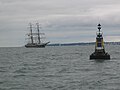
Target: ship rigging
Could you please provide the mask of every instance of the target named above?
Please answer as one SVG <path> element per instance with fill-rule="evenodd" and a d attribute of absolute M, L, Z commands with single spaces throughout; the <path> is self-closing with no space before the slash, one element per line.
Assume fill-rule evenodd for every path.
<path fill-rule="evenodd" d="M 37 32 L 33 33 L 33 27 L 31 23 L 30 24 L 30 33 L 27 34 L 28 39 L 27 37 L 28 43 L 24 46 L 27 48 L 45 48 L 45 46 L 49 43 L 51 42 L 42 42 L 42 39 L 46 38 L 42 36 L 46 35 L 45 34 L 40 32 L 40 28 L 39 23 L 36 23 L 36 26 Z"/>

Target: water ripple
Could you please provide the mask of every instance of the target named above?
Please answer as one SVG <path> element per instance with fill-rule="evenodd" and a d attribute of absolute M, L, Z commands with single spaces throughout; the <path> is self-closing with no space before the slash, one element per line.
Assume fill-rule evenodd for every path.
<path fill-rule="evenodd" d="M 93 51 L 94 46 L 90 45 L 90 46 L 60 47 L 47 47 L 43 49 L 28 49 L 21 47 L 23 48 L 0 48 L 0 59 L 1 57 L 0 64 L 0 90 L 119 90 L 120 80 L 120 59 L 119 55 L 120 53 L 119 46 L 111 46 L 107 47 L 107 51 L 109 51 L 111 56 L 111 60 L 104 61 L 100 62 L 99 61 L 89 60 L 89 56 Z"/>

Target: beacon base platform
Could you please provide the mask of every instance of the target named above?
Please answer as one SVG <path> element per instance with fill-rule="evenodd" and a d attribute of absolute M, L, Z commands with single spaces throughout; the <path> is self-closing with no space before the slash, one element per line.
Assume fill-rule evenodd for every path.
<path fill-rule="evenodd" d="M 90 55 L 90 60 L 95 59 L 93 60 L 97 59 L 106 60 L 110 60 L 110 55 L 107 53 L 95 53 L 95 52 Z"/>

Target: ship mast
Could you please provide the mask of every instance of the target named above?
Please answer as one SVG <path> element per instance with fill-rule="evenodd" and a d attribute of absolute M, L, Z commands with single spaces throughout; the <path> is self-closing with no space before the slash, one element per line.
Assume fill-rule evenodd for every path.
<path fill-rule="evenodd" d="M 33 37 L 32 28 L 32 24 L 30 22 L 30 29 L 31 41 L 32 45 L 33 43 Z"/>
<path fill-rule="evenodd" d="M 38 32 L 38 43 L 40 44 L 41 43 L 40 36 L 40 32 L 39 27 L 40 29 L 39 24 L 40 23 L 36 23 Z"/>

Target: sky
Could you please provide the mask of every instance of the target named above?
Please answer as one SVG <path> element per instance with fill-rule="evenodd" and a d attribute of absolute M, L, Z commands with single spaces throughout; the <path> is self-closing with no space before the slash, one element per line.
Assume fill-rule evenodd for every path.
<path fill-rule="evenodd" d="M 63 43 L 84 42 L 91 42 L 95 41 L 97 26 L 98 23 L 101 23 L 104 39 L 104 41 L 120 41 L 120 0 L 0 0 L 0 47 L 9 47 L 24 46 L 26 43 L 25 36 L 29 31 L 29 23 L 31 23 L 35 26 L 36 23 L 40 23 L 41 27 L 41 32 L 44 32 L 46 36 L 46 41 L 50 41 L 52 43 Z"/>

